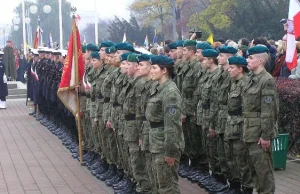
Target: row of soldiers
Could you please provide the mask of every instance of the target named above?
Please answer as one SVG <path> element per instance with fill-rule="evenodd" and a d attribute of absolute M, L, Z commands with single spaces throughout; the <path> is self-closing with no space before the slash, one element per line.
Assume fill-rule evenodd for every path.
<path fill-rule="evenodd" d="M 265 71 L 264 66 L 268 60 L 268 50 L 265 46 L 259 45 L 248 50 L 248 62 L 244 57 L 236 56 L 237 50 L 232 47 L 224 46 L 215 51 L 208 43 L 189 40 L 175 42 L 168 45 L 170 50 L 169 57 L 135 54 L 134 48 L 128 43 L 115 44 L 111 42 L 102 42 L 100 47 L 90 44 L 85 47 L 85 72 L 79 90 L 81 94 L 81 112 L 85 155 L 84 156 L 85 165 L 90 169 L 92 174 L 114 188 L 116 193 L 180 193 L 177 174 L 199 184 L 211 193 L 252 193 L 254 184 L 258 193 L 275 193 L 275 183 L 272 169 L 271 142 L 276 134 L 276 123 L 278 111 L 278 99 L 273 78 Z M 74 139 L 64 133 L 62 128 L 46 117 L 43 123 L 62 139 L 64 143 L 73 153 L 73 158 L 78 158 L 78 145 Z M 76 131 L 74 125 L 68 125 L 71 130 Z M 74 131 L 73 137 L 77 135 Z"/>

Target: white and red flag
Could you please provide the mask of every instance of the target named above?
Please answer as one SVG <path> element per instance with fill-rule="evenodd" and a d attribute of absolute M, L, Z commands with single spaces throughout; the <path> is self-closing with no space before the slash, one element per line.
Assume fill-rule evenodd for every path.
<path fill-rule="evenodd" d="M 80 35 L 75 21 L 73 19 L 72 31 L 69 42 L 68 51 L 63 69 L 61 80 L 57 94 L 60 99 L 67 108 L 72 112 L 74 116 L 80 111 L 78 108 L 79 97 L 78 92 L 74 89 L 79 86 L 79 83 L 81 83 L 84 72 L 84 63 L 82 50 L 81 46 Z"/>
<path fill-rule="evenodd" d="M 299 38 L 300 36 L 300 4 L 298 0 L 290 0 L 289 7 L 289 11 L 287 23 L 287 42 L 286 59 L 286 63 L 289 70 L 291 70 L 297 66 L 297 57 L 296 42 L 296 38 Z"/>

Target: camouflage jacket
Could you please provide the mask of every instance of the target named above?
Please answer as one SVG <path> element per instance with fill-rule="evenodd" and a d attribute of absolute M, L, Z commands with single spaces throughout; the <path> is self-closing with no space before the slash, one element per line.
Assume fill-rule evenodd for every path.
<path fill-rule="evenodd" d="M 184 149 L 185 142 L 184 141 L 181 120 L 181 107 L 182 99 L 179 91 L 174 82 L 170 80 L 160 85 L 154 90 L 151 92 L 149 102 L 148 100 L 146 111 L 146 117 L 149 122 L 151 128 L 149 132 L 149 149 L 151 153 L 164 153 L 165 156 L 170 157 L 176 158 L 180 157 L 181 153 Z"/>
<path fill-rule="evenodd" d="M 203 117 L 203 113 L 202 102 L 203 104 L 202 96 L 203 90 L 205 83 L 209 80 L 208 73 L 204 67 L 202 70 L 198 72 L 198 76 L 197 77 L 198 81 L 194 92 L 194 99 L 196 103 L 197 101 L 197 106 L 196 115 L 197 125 L 201 126 L 202 124 Z"/>
<path fill-rule="evenodd" d="M 141 87 L 140 98 L 141 98 L 139 107 L 138 108 L 138 113 L 136 114 L 140 114 L 140 117 L 142 124 L 139 136 L 141 136 L 138 138 L 142 140 L 141 150 L 149 150 L 149 135 L 150 125 L 148 121 L 146 119 L 145 115 L 147 103 L 149 99 L 151 92 L 155 90 L 158 84 L 158 82 L 150 80 L 145 81 L 145 82 L 142 88 Z"/>
<path fill-rule="evenodd" d="M 211 125 L 215 127 L 216 128 L 213 128 L 217 134 L 223 134 L 225 130 L 226 122 L 228 114 L 228 105 L 227 107 L 228 93 L 230 88 L 231 78 L 227 70 L 224 70 L 222 67 L 218 78 L 217 79 L 217 86 L 213 88 L 213 93 L 217 92 L 217 97 L 211 100 L 218 105 L 216 107 L 217 109 L 211 117 L 212 117 Z"/>
<path fill-rule="evenodd" d="M 203 89 L 201 97 L 202 101 L 203 117 L 203 122 L 202 124 L 205 129 L 207 129 L 210 127 L 214 127 L 211 122 L 213 119 L 212 117 L 217 109 L 218 108 L 216 103 L 212 103 L 211 100 L 213 98 L 217 98 L 217 93 L 215 92 L 213 92 L 213 87 L 216 86 L 216 80 L 220 72 L 220 69 L 218 68 L 212 72 L 208 72 L 207 77 L 208 77 L 203 87 Z"/>
<path fill-rule="evenodd" d="M 227 100 L 228 109 L 227 124 L 226 126 L 224 135 L 225 139 L 241 139 L 242 137 L 243 126 L 242 105 L 242 92 L 247 77 L 246 73 L 240 80 L 232 80 L 231 84 L 230 85 L 230 89 L 228 95 L 228 102 Z"/>
<path fill-rule="evenodd" d="M 244 89 L 242 92 L 243 102 L 243 114 L 244 118 L 243 133 L 243 140 L 246 142 L 257 142 L 261 138 L 265 140 L 270 140 L 274 138 L 277 134 L 276 125 L 278 117 L 279 109 L 279 103 L 278 96 L 274 79 L 265 69 L 257 75 L 252 74 L 246 82 Z"/>
<path fill-rule="evenodd" d="M 197 102 L 196 102 L 193 94 L 195 90 L 197 82 L 197 77 L 200 67 L 200 65 L 198 61 L 194 60 L 195 61 L 188 62 L 183 69 L 182 80 L 182 86 L 181 93 L 183 102 L 182 109 L 182 115 L 193 116 L 193 118 L 196 114 L 196 108 Z"/>
<path fill-rule="evenodd" d="M 111 66 L 107 69 L 106 77 L 103 82 L 101 88 L 101 92 L 104 98 L 103 111 L 102 117 L 104 122 L 108 121 L 110 114 L 111 109 L 110 104 L 110 99 L 112 88 L 113 83 L 114 79 L 116 76 L 116 71 L 118 68 Z"/>

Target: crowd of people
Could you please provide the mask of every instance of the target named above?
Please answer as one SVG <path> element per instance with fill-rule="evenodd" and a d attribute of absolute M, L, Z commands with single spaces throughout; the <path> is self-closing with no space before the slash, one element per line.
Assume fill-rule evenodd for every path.
<path fill-rule="evenodd" d="M 259 193 L 275 193 L 272 156 L 272 140 L 277 134 L 277 123 L 279 106 L 274 77 L 280 76 L 297 78 L 297 67 L 289 73 L 284 62 L 285 41 L 275 43 L 260 37 L 252 41 L 242 38 L 236 44 L 233 40 L 224 41 L 220 40 L 210 44 L 204 41 L 192 40 L 178 41 L 167 41 L 162 49 L 153 48 L 148 52 L 143 53 L 128 43 L 115 43 L 108 41 L 103 42 L 98 46 L 91 44 L 81 46 L 84 53 L 85 71 L 81 84 L 76 89 L 80 94 L 80 113 L 83 136 L 84 163 L 93 175 L 114 189 L 116 194 L 131 193 L 171 194 L 180 193 L 178 176 L 186 178 L 212 193 L 253 193 L 253 187 Z M 73 157 L 79 160 L 79 152 L 76 119 L 58 98 L 57 93 L 63 69 L 65 52 L 43 48 L 30 50 L 27 68 L 28 97 L 33 101 L 34 110 L 31 114 L 62 140 L 63 144 L 71 151 Z"/>

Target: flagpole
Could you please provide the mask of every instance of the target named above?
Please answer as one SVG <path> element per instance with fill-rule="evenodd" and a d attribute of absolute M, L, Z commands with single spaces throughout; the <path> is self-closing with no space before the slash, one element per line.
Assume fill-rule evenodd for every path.
<path fill-rule="evenodd" d="M 73 13 L 72 20 L 72 30 L 74 42 L 73 47 L 73 51 L 75 70 L 75 87 L 79 86 L 78 66 L 78 60 L 77 41 L 77 36 L 75 16 L 76 8 L 74 7 L 72 8 L 71 8 Z M 77 122 L 78 133 L 79 149 L 80 162 L 82 165 L 83 161 L 82 144 L 82 132 L 81 125 L 80 106 L 80 95 L 78 90 L 77 93 L 77 98 L 76 100 L 77 106 L 76 110 Z"/>
<path fill-rule="evenodd" d="M 97 8 L 97 0 L 94 0 L 94 6 L 95 8 L 94 13 L 95 11 L 94 16 L 95 30 L 95 44 L 98 45 L 98 23 Z"/>
<path fill-rule="evenodd" d="M 62 2 L 63 1 L 59 0 L 59 26 L 60 40 L 60 49 L 63 49 L 63 39 L 62 24 Z"/>
<path fill-rule="evenodd" d="M 24 56 L 27 56 L 26 43 L 26 36 L 25 21 L 25 0 L 22 0 L 22 16 L 23 32 L 23 42 Z"/>

